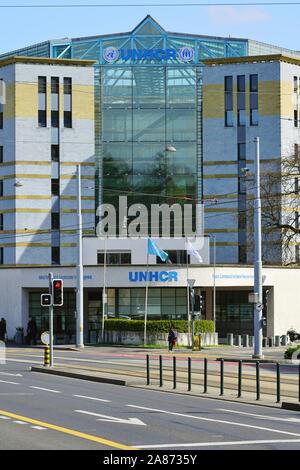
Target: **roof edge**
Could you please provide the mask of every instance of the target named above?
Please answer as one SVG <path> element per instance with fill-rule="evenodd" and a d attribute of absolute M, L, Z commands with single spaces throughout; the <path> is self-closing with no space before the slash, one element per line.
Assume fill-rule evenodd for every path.
<path fill-rule="evenodd" d="M 97 62 L 93 60 L 71 59 L 58 59 L 43 57 L 39 57 L 17 56 L 13 56 L 0 60 L 0 67 L 18 63 L 48 64 L 49 65 L 63 65 L 89 67 L 91 67 Z"/>
<path fill-rule="evenodd" d="M 233 57 L 223 58 L 207 59 L 203 60 L 203 63 L 208 66 L 212 67 L 216 65 L 222 65 L 238 63 L 245 63 L 266 62 L 275 62 L 273 61 L 281 62 L 285 62 L 290 63 L 296 65 L 300 65 L 300 58 L 298 59 L 294 57 L 286 55 L 280 54 L 271 54 L 269 55 L 259 55 L 253 56 Z"/>

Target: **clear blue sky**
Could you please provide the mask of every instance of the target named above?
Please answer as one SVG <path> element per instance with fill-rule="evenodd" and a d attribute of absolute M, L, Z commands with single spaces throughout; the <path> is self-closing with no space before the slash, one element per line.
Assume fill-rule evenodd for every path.
<path fill-rule="evenodd" d="M 140 7 L 97 8 L 29 9 L 0 9 L 0 53 L 5 52 L 46 40 L 67 37 L 75 37 L 129 31 L 135 27 L 147 14 L 151 14 L 166 30 L 209 35 L 241 37 L 250 38 L 292 49 L 300 50 L 300 31 L 299 26 L 300 6 L 240 6 L 228 7 L 224 6 L 208 7 L 145 7 L 145 3 L 158 3 L 159 0 L 116 0 L 113 2 L 121 4 L 132 3 L 138 3 L 144 5 Z M 45 0 L 41 1 L 33 0 L 0 0 L 0 5 L 15 4 L 30 4 L 103 3 L 113 3 L 111 0 Z M 171 0 L 161 0 L 164 3 L 171 3 Z M 191 3 L 198 0 L 187 0 Z"/>

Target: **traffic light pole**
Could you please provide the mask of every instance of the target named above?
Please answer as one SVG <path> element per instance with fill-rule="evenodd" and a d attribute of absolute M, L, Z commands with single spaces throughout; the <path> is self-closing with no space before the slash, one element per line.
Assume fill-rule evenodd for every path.
<path fill-rule="evenodd" d="M 53 296 L 53 274 L 49 272 L 49 293 L 51 296 L 51 305 L 49 305 L 49 332 L 50 340 L 49 338 L 50 344 L 49 343 L 50 348 L 50 367 L 53 367 L 54 363 L 53 356 L 53 310 L 53 300 L 52 302 Z"/>
<path fill-rule="evenodd" d="M 195 303 L 194 299 L 195 299 L 194 289 L 192 286 L 191 291 L 191 301 L 192 299 L 191 306 L 192 324 L 192 350 L 194 349 L 195 341 L 195 326 L 194 309 L 194 303 Z"/>
<path fill-rule="evenodd" d="M 77 282 L 76 305 L 76 343 L 77 347 L 84 348 L 83 325 L 84 321 L 83 320 L 83 265 L 82 242 L 82 221 L 81 198 L 81 174 L 80 165 L 77 165 L 77 202 L 78 206 L 77 209 L 78 223 L 77 232 L 78 236 L 77 243 Z"/>

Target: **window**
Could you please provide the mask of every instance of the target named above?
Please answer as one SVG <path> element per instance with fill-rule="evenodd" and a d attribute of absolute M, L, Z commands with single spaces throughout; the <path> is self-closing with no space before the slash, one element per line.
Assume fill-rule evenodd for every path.
<path fill-rule="evenodd" d="M 294 110 L 294 127 L 298 127 L 298 111 L 296 110 Z"/>
<path fill-rule="evenodd" d="M 0 265 L 3 265 L 4 263 L 4 248 L 2 247 L 0 247 Z"/>
<path fill-rule="evenodd" d="M 258 92 L 258 75 L 256 74 L 251 74 L 250 77 L 250 92 Z"/>
<path fill-rule="evenodd" d="M 295 211 L 295 228 L 298 229 L 299 229 L 299 212 L 297 211 Z"/>
<path fill-rule="evenodd" d="M 246 158 L 246 144 L 244 143 L 239 143 L 238 146 L 238 160 L 245 160 Z"/>
<path fill-rule="evenodd" d="M 59 196 L 59 179 L 52 179 L 51 182 L 51 191 L 52 195 L 57 196 Z"/>
<path fill-rule="evenodd" d="M 0 231 L 4 230 L 4 215 L 2 212 L 0 215 Z"/>
<path fill-rule="evenodd" d="M 186 264 L 187 260 L 186 256 L 187 252 L 184 250 L 167 250 L 167 252 L 169 256 L 168 260 L 164 262 L 158 257 L 156 257 L 156 263 L 159 264 L 167 264 L 170 262 L 173 264 Z M 188 255 L 188 263 L 190 263 L 190 255 Z"/>
<path fill-rule="evenodd" d="M 46 112 L 46 110 L 38 110 L 38 126 L 41 127 L 47 127 Z"/>
<path fill-rule="evenodd" d="M 3 111 L 0 111 L 0 129 L 3 129 Z"/>
<path fill-rule="evenodd" d="M 60 264 L 60 248 L 58 247 L 52 247 L 52 261 L 51 259 L 52 264 Z"/>
<path fill-rule="evenodd" d="M 225 91 L 232 92 L 233 90 L 233 77 L 231 76 L 226 76 L 224 77 L 225 85 Z"/>
<path fill-rule="evenodd" d="M 52 230 L 59 230 L 60 226 L 60 213 L 51 213 L 51 226 Z"/>
<path fill-rule="evenodd" d="M 54 94 L 58 94 L 59 92 L 59 77 L 51 77 L 51 93 Z"/>
<path fill-rule="evenodd" d="M 257 126 L 258 124 L 258 110 L 256 109 L 251 109 L 250 112 L 250 125 L 253 126 Z"/>
<path fill-rule="evenodd" d="M 295 260 L 298 264 L 300 260 L 300 249 L 299 245 L 296 245 L 295 248 Z"/>
<path fill-rule="evenodd" d="M 233 125 L 233 111 L 225 111 L 225 127 L 232 127 Z"/>
<path fill-rule="evenodd" d="M 107 252 L 106 255 L 106 264 L 109 265 L 122 265 L 131 264 L 131 252 Z M 104 265 L 104 252 L 98 252 L 97 255 L 97 264 L 102 265 Z"/>
<path fill-rule="evenodd" d="M 38 93 L 41 94 L 46 94 L 46 92 L 47 80 L 45 76 L 39 76 L 38 79 Z"/>
<path fill-rule="evenodd" d="M 65 77 L 64 80 L 64 94 L 67 95 L 71 95 L 72 93 L 72 78 Z"/>
<path fill-rule="evenodd" d="M 237 91 L 240 92 L 245 92 L 245 75 L 241 75 L 237 76 Z"/>
<path fill-rule="evenodd" d="M 54 128 L 58 128 L 59 126 L 59 111 L 51 111 L 51 126 Z"/>
<path fill-rule="evenodd" d="M 299 77 L 295 76 L 293 78 L 294 88 L 293 86 L 294 92 L 295 93 L 297 94 L 298 92 L 298 78 Z"/>
<path fill-rule="evenodd" d="M 239 111 L 238 109 L 238 126 L 245 126 L 246 124 L 246 116 L 245 111 L 244 109 L 240 109 Z"/>
<path fill-rule="evenodd" d="M 59 145 L 51 145 L 51 160 L 54 162 L 58 162 L 59 160 Z"/>
<path fill-rule="evenodd" d="M 3 189 L 3 180 L 0 180 L 0 197 L 2 197 L 4 192 Z"/>
<path fill-rule="evenodd" d="M 299 179 L 297 176 L 294 180 L 294 190 L 295 194 L 299 194 Z"/>
<path fill-rule="evenodd" d="M 3 146 L 0 146 L 0 163 L 3 163 Z"/>
<path fill-rule="evenodd" d="M 72 128 L 72 112 L 70 111 L 64 111 L 64 127 L 67 128 Z"/>

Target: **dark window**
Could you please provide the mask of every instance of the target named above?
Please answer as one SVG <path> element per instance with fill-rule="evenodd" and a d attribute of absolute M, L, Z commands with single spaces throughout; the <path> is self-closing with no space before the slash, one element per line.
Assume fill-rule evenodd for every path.
<path fill-rule="evenodd" d="M 238 160 L 245 160 L 246 158 L 246 144 L 244 143 L 239 143 L 238 146 Z"/>
<path fill-rule="evenodd" d="M 2 231 L 4 228 L 4 214 L 1 213 L 0 216 L 0 230 Z"/>
<path fill-rule="evenodd" d="M 0 163 L 3 163 L 3 146 L 0 146 Z"/>
<path fill-rule="evenodd" d="M 54 94 L 58 94 L 59 92 L 59 78 L 57 77 L 52 77 L 51 80 L 51 93 Z"/>
<path fill-rule="evenodd" d="M 52 264 L 60 264 L 60 248 L 58 247 L 52 247 Z"/>
<path fill-rule="evenodd" d="M 295 211 L 295 228 L 298 229 L 299 229 L 299 212 L 297 211 Z"/>
<path fill-rule="evenodd" d="M 225 126 L 228 127 L 232 127 L 233 125 L 233 111 L 225 111 Z"/>
<path fill-rule="evenodd" d="M 38 93 L 43 94 L 47 93 L 46 92 L 46 89 L 47 81 L 46 77 L 43 76 L 39 76 L 38 79 Z"/>
<path fill-rule="evenodd" d="M 295 259 L 296 257 L 295 261 L 299 263 L 300 259 L 300 249 L 299 245 L 296 245 L 295 248 Z"/>
<path fill-rule="evenodd" d="M 46 111 L 47 110 L 39 110 L 38 113 L 38 126 L 41 127 L 45 127 L 47 126 Z"/>
<path fill-rule="evenodd" d="M 72 78 L 66 78 L 68 77 L 64 78 L 64 94 L 66 94 L 71 95 L 72 93 Z"/>
<path fill-rule="evenodd" d="M 159 264 L 167 264 L 170 262 L 173 264 L 186 264 L 187 260 L 186 256 L 187 252 L 184 250 L 167 250 L 167 252 L 169 256 L 168 260 L 164 262 L 158 257 L 156 257 L 156 263 Z M 190 263 L 190 257 L 188 254 L 188 263 Z"/>
<path fill-rule="evenodd" d="M 296 110 L 294 110 L 294 127 L 298 127 L 298 111 Z"/>
<path fill-rule="evenodd" d="M 51 111 L 51 126 L 54 128 L 58 128 L 59 126 L 59 112 L 57 111 Z"/>
<path fill-rule="evenodd" d="M 295 194 L 299 194 L 299 179 L 297 176 L 294 180 L 294 184 L 295 190 L 294 189 Z"/>
<path fill-rule="evenodd" d="M 59 160 L 59 145 L 51 145 L 51 160 L 55 162 L 58 162 Z"/>
<path fill-rule="evenodd" d="M 3 265 L 4 263 L 4 248 L 2 247 L 0 247 L 0 264 Z"/>
<path fill-rule="evenodd" d="M 224 82 L 225 90 L 226 91 L 231 91 L 232 93 L 233 87 L 233 77 L 231 76 L 225 76 L 224 78 L 225 84 Z"/>
<path fill-rule="evenodd" d="M 3 129 L 3 111 L 0 111 L 0 129 Z"/>
<path fill-rule="evenodd" d="M 67 128 L 72 128 L 72 112 L 70 111 L 64 111 L 64 127 Z"/>
<path fill-rule="evenodd" d="M 247 261 L 247 251 L 246 247 L 247 246 L 239 245 L 239 263 L 246 263 Z"/>
<path fill-rule="evenodd" d="M 52 195 L 59 196 L 59 179 L 52 179 L 51 182 L 51 189 Z"/>
<path fill-rule="evenodd" d="M 258 90 L 258 75 L 256 74 L 252 74 L 254 75 L 250 75 L 250 92 L 257 92 Z"/>
<path fill-rule="evenodd" d="M 129 252 L 118 252 L 120 253 L 107 252 L 106 255 L 106 264 L 109 265 L 122 265 L 131 264 L 131 253 Z M 97 253 L 97 264 L 102 265 L 104 265 L 104 252 L 101 252 Z"/>
<path fill-rule="evenodd" d="M 60 226 L 60 213 L 51 213 L 51 226 L 52 230 L 59 230 Z"/>
<path fill-rule="evenodd" d="M 241 75 L 237 76 L 237 91 L 240 92 L 245 92 L 245 75 Z"/>
<path fill-rule="evenodd" d="M 298 93 L 298 77 L 296 76 L 295 75 L 293 79 L 294 87 L 294 93 Z"/>
<path fill-rule="evenodd" d="M 4 192 L 3 189 L 3 180 L 0 180 L 0 197 L 2 197 Z"/>

